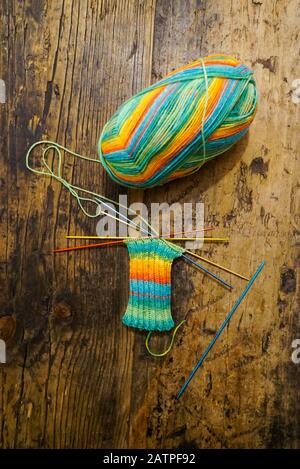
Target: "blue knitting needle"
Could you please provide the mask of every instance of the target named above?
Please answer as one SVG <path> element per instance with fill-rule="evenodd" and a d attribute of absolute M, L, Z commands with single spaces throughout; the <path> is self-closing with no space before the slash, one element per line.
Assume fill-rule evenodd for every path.
<path fill-rule="evenodd" d="M 185 390 L 204 361 L 206 357 L 229 322 L 234 313 L 246 295 L 256 279 L 260 273 L 265 264 L 264 260 L 258 268 L 251 279 L 239 298 L 226 318 L 220 328 L 215 335 L 208 347 L 207 347 L 199 361 L 190 374 L 189 378 L 186 381 L 177 395 L 176 400 L 178 400 Z"/>
<path fill-rule="evenodd" d="M 215 274 L 209 271 L 209 270 L 202 266 L 197 262 L 193 260 L 185 254 L 182 254 L 181 258 L 182 257 L 183 257 L 185 261 L 196 266 L 198 268 L 203 271 L 207 274 L 214 278 L 222 284 L 230 289 L 233 289 L 233 286 L 232 286 Z"/>
<path fill-rule="evenodd" d="M 193 265 L 202 270 L 207 274 L 214 278 L 221 283 L 227 287 L 231 289 L 233 289 L 233 286 L 232 286 L 225 281 L 223 280 L 215 274 L 211 272 L 201 265 L 185 255 L 182 255 L 187 262 L 192 264 Z"/>

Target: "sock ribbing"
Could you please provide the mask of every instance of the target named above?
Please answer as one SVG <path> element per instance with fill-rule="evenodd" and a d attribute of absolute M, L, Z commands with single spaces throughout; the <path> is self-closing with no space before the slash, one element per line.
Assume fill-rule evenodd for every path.
<path fill-rule="evenodd" d="M 146 238 L 126 241 L 130 259 L 130 288 L 128 304 L 127 308 L 122 320 L 124 324 L 128 326 L 146 330 L 158 330 L 160 331 L 169 330 L 174 327 L 174 323 L 171 313 L 171 271 L 173 260 L 182 255 L 183 249 L 176 246 L 171 246 L 158 238 Z"/>

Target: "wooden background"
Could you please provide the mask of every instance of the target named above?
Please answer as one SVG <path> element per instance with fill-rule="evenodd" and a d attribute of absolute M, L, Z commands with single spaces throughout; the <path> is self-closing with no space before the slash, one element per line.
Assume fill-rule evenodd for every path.
<path fill-rule="evenodd" d="M 295 0 L 188 0 L 23 0 L 2 0 L 1 5 L 1 77 L 6 82 L 7 102 L 0 105 L 1 215 L 1 250 L 0 338 L 7 340 L 7 364 L 0 367 L 0 448 L 103 448 L 300 447 L 300 366 L 291 361 L 292 341 L 300 336 L 300 189 L 296 131 L 299 107 L 293 100 L 293 80 L 300 78 L 299 59 L 299 3 Z M 27 171 L 24 164 L 25 152 L 31 143 L 46 137 L 84 154 L 96 157 L 96 144 L 104 123 L 124 100 L 178 66 L 211 52 L 223 52 L 239 57 L 254 70 L 260 95 L 259 110 L 249 135 L 226 155 L 206 165 L 199 173 L 157 189 L 130 193 L 131 200 L 192 202 L 205 201 L 205 223 L 214 223 L 220 235 L 230 235 L 231 244 L 207 247 L 202 251 L 213 259 L 250 275 L 264 258 L 267 263 L 262 275 L 181 400 L 175 403 L 174 396 L 244 286 L 242 281 L 226 276 L 237 287 L 231 294 L 180 260 L 174 268 L 173 310 L 176 321 L 186 316 L 188 321 L 180 331 L 173 352 L 163 359 L 152 359 L 144 350 L 144 334 L 122 327 L 121 320 L 128 296 L 128 261 L 125 249 L 121 247 L 53 256 L 50 249 L 65 245 L 64 235 L 68 232 L 82 234 L 95 233 L 95 223 L 82 215 L 68 193 L 55 182 L 35 176 Z M 125 191 L 110 180 L 103 170 L 67 157 L 64 174 L 72 181 L 114 198 Z M 155 344 L 163 348 L 168 341 L 165 337 Z"/>

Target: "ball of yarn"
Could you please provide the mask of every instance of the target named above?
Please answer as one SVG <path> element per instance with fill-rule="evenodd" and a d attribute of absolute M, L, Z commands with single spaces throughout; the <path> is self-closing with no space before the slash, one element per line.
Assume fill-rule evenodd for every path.
<path fill-rule="evenodd" d="M 163 184 L 174 179 L 188 175 L 196 171 L 207 161 L 226 151 L 247 132 L 255 114 L 257 102 L 257 93 L 252 71 L 238 60 L 229 56 L 214 54 L 177 69 L 158 82 L 140 92 L 122 104 L 118 110 L 105 125 L 98 146 L 101 162 L 113 180 L 125 186 L 140 188 L 145 188 Z"/>

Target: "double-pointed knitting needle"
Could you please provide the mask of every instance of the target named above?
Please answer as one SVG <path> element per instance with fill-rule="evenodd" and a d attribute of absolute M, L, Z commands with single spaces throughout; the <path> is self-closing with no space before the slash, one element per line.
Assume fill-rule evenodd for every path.
<path fill-rule="evenodd" d="M 52 252 L 56 253 L 68 251 L 84 249 L 88 248 L 99 247 L 107 245 L 122 244 L 123 242 L 123 240 L 116 240 L 118 241 L 114 241 L 99 243 L 95 243 L 86 245 L 69 247 L 56 249 L 52 251 Z"/>
<path fill-rule="evenodd" d="M 209 259 L 199 255 L 189 250 L 185 250 L 185 253 L 197 258 L 207 263 L 238 277 L 244 280 L 249 281 L 249 278 L 230 269 L 212 261 Z M 162 238 L 162 239 L 178 241 L 185 240 L 185 241 L 192 240 L 202 239 L 205 241 L 210 240 L 212 241 L 217 239 L 215 238 L 209 238 L 205 237 L 207 238 Z M 70 236 L 66 236 L 67 239 L 108 239 L 108 237 L 96 237 L 90 236 L 92 237 Z M 117 237 L 113 237 L 113 238 L 109 237 L 109 239 L 115 239 L 115 238 L 120 239 Z M 186 260 L 191 258 L 184 256 L 183 256 Z M 126 237 L 128 238 L 121 238 L 124 239 L 130 239 L 130 237 Z M 89 245 L 90 247 L 93 245 Z M 97 246 L 99 245 L 94 245 Z"/>
<path fill-rule="evenodd" d="M 265 264 L 264 260 L 258 268 L 244 290 L 238 299 L 228 315 L 221 326 L 208 346 L 201 357 L 197 364 L 192 371 L 176 397 L 176 400 L 178 400 L 185 390 L 195 375 L 196 373 L 203 363 L 208 354 L 213 347 L 217 340 L 220 336 L 232 317 L 234 313 L 250 289 L 256 279 L 260 273 Z"/>
<path fill-rule="evenodd" d="M 181 232 L 183 231 L 175 232 L 174 231 L 173 236 L 180 234 L 182 235 L 185 234 L 190 234 L 196 232 L 202 232 L 214 230 L 214 227 L 208 227 L 201 229 L 197 229 L 189 231 L 187 231 Z"/>
<path fill-rule="evenodd" d="M 209 275 L 222 283 L 227 287 L 231 289 L 233 288 L 232 286 L 225 281 L 221 279 L 215 274 L 209 271 L 198 263 L 186 256 L 185 255 L 185 260 L 189 263 L 195 266 Z"/>
<path fill-rule="evenodd" d="M 117 244 L 121 244 L 125 241 L 121 240 L 115 240 L 117 241 L 112 241 L 100 243 L 91 244 L 80 246 L 76 246 L 64 248 L 53 250 L 54 253 L 83 249 L 111 245 Z M 221 283 L 228 288 L 231 289 L 233 288 L 230 284 L 225 281 L 199 264 L 183 254 L 182 253 L 182 257 L 189 263 L 194 265 L 207 274 Z"/>
<path fill-rule="evenodd" d="M 208 241 L 223 241 L 227 242 L 229 241 L 229 237 L 192 237 L 194 238 L 188 237 L 170 237 L 152 236 L 151 238 L 153 239 L 158 238 L 167 240 L 178 241 L 195 241 L 199 240 Z M 102 239 L 106 240 L 107 239 L 132 239 L 133 237 L 123 236 L 125 237 L 119 236 L 86 236 L 72 235 L 68 235 L 64 237 L 67 239 Z M 144 238 L 145 239 L 150 237 L 148 235 L 148 237 L 142 237 L 142 239 Z M 135 238 L 137 239 L 141 239 L 141 238 Z"/>
<path fill-rule="evenodd" d="M 209 259 L 199 255 L 189 250 L 185 250 L 186 253 L 203 261 L 223 270 L 240 278 L 244 280 L 249 281 L 249 278 L 246 277 L 230 269 L 212 261 Z"/>
<path fill-rule="evenodd" d="M 134 227 L 139 231 L 143 233 L 147 236 L 152 236 L 152 233 L 148 230 L 153 228 L 147 223 L 148 227 L 146 230 L 144 228 L 133 221 L 120 212 L 118 212 L 110 207 L 103 201 L 98 201 L 102 204 L 108 209 L 112 209 L 119 218 L 119 222 L 123 223 L 129 226 Z M 198 255 L 190 251 L 186 250 L 185 252 L 201 260 L 225 271 L 247 281 L 250 279 L 234 271 L 223 266 L 208 259 Z M 203 231 L 207 231 L 213 229 L 213 227 L 207 227 L 202 230 L 196 230 L 185 232 L 185 234 L 195 232 Z M 173 236 L 177 234 L 182 234 L 178 232 L 173 234 Z M 137 213 L 131 210 L 131 213 L 137 214 Z M 187 259 L 186 255 L 182 256 Z M 116 219 L 116 217 L 109 215 Z M 158 233 L 157 236 L 158 238 Z"/>
<path fill-rule="evenodd" d="M 114 208 L 113 210 L 119 217 L 119 222 L 120 222 L 132 227 L 136 227 L 137 231 L 141 232 L 147 236 L 152 236 L 152 233 L 148 230 L 153 227 L 148 224 L 148 228 L 145 230 L 144 228 L 133 221 L 120 212 L 117 212 Z M 214 262 L 208 259 L 198 255 L 190 251 L 186 250 L 185 252 L 191 255 L 200 259 L 207 263 L 223 270 L 240 278 L 248 281 L 249 279 L 246 277 L 221 265 Z M 212 227 L 208 227 L 201 230 L 193 230 L 197 232 L 200 231 L 206 231 L 212 229 Z M 102 201 L 100 201 L 105 207 L 111 209 L 109 206 Z M 131 213 L 137 214 L 137 212 L 131 211 Z M 176 234 L 178 233 L 173 233 Z"/>

